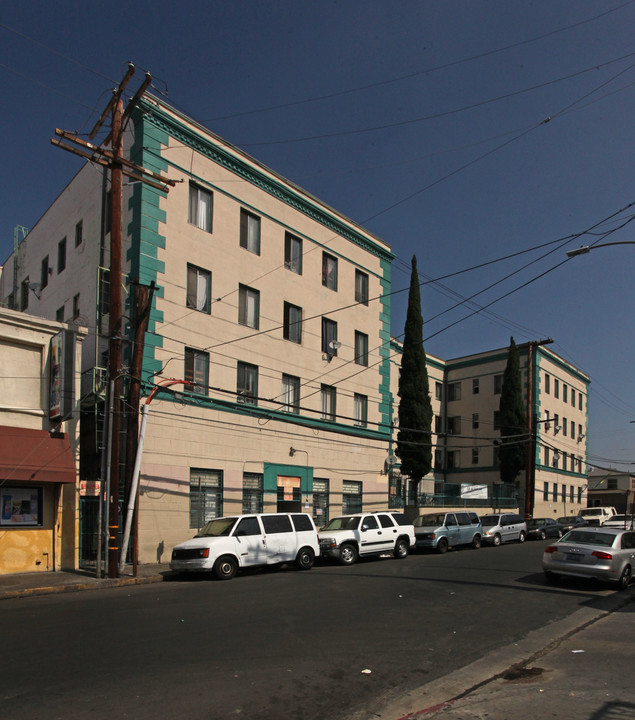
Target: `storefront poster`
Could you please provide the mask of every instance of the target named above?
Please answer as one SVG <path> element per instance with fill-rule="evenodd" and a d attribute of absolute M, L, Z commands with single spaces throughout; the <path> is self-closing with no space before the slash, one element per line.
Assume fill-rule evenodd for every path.
<path fill-rule="evenodd" d="M 42 488 L 5 487 L 0 488 L 0 526 L 13 526 L 42 525 Z"/>

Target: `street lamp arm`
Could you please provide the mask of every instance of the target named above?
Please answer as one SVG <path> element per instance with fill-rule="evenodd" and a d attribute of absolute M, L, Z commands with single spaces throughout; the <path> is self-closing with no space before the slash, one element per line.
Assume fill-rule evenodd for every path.
<path fill-rule="evenodd" d="M 619 245 L 635 245 L 635 241 L 617 241 L 588 246 L 588 245 L 579 247 L 578 249 L 571 250 L 566 252 L 567 257 L 575 257 L 575 256 L 589 253 L 593 249 L 610 246 Z"/>

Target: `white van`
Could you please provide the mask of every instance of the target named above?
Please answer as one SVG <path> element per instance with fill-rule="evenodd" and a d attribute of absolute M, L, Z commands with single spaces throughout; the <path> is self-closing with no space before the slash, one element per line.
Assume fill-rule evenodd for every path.
<path fill-rule="evenodd" d="M 615 507 L 603 506 L 596 506 L 581 509 L 578 514 L 590 525 L 600 526 L 608 519 L 617 514 Z"/>
<path fill-rule="evenodd" d="M 247 515 L 217 518 L 207 523 L 194 538 L 174 547 L 169 568 L 177 572 L 192 572 L 211 571 L 219 580 L 228 580 L 234 577 L 239 567 L 252 567 L 293 562 L 298 569 L 307 570 L 311 568 L 320 549 L 317 531 L 310 515 L 303 513 L 278 513 Z"/>

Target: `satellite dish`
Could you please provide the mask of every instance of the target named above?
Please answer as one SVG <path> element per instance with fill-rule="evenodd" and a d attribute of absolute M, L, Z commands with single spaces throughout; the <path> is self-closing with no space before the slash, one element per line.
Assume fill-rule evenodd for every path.
<path fill-rule="evenodd" d="M 388 466 L 392 466 L 398 462 L 398 459 L 396 455 L 392 454 L 390 454 L 386 459 L 386 461 L 385 461 Z"/>
<path fill-rule="evenodd" d="M 329 348 L 335 351 L 339 349 L 342 345 L 341 341 L 333 340 L 329 343 Z"/>

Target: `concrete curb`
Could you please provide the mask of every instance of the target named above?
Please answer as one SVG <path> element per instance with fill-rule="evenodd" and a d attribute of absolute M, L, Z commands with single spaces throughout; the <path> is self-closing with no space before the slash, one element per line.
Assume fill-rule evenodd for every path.
<path fill-rule="evenodd" d="M 33 597 L 54 594 L 69 593 L 82 591 L 99 590 L 122 587 L 132 585 L 141 585 L 162 582 L 164 578 L 162 575 L 151 575 L 153 576 L 139 577 L 116 578 L 63 584 L 51 586 L 43 586 L 31 588 L 24 588 L 12 590 L 0 591 L 0 600 Z"/>
<path fill-rule="evenodd" d="M 498 648 L 482 658 L 449 674 L 429 682 L 402 696 L 397 700 L 379 699 L 377 706 L 361 710 L 350 716 L 347 720 L 365 720 L 370 716 L 387 720 L 421 720 L 448 707 L 465 696 L 494 681 L 510 670 L 522 668 L 550 652 L 567 639 L 635 600 L 628 595 L 609 599 L 605 609 L 582 608 L 570 616 L 533 631 L 513 646 Z"/>

